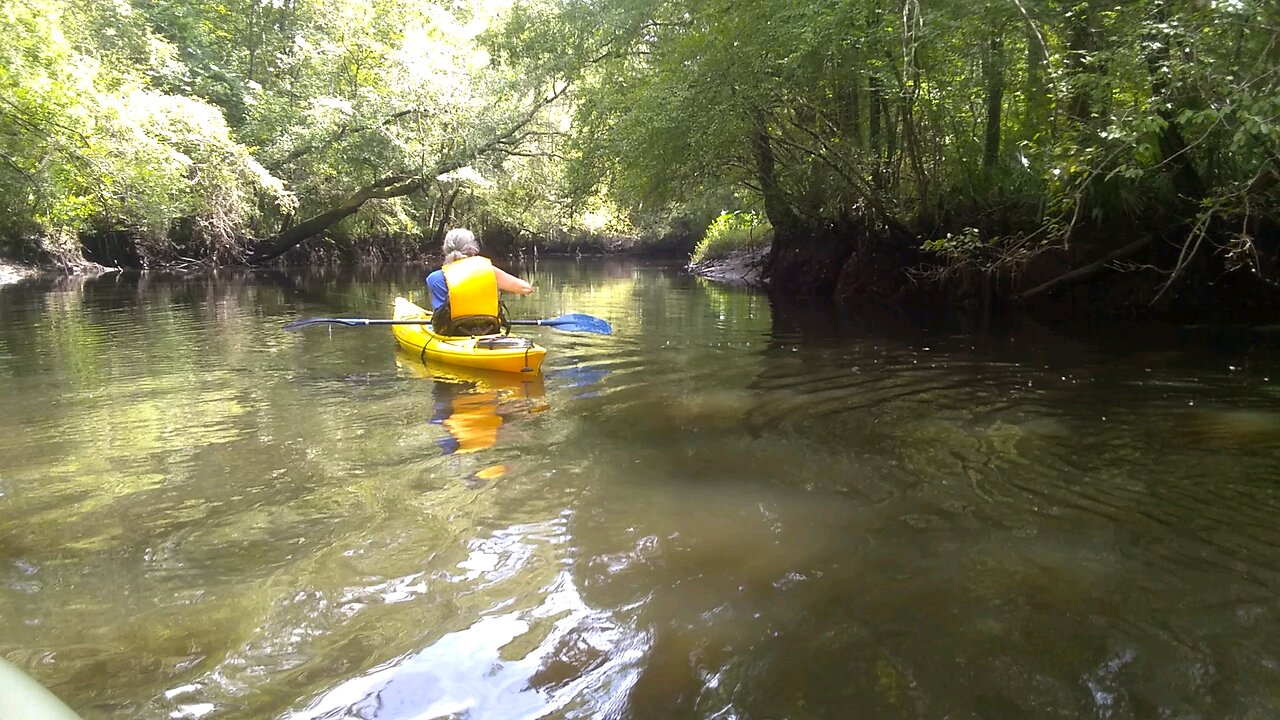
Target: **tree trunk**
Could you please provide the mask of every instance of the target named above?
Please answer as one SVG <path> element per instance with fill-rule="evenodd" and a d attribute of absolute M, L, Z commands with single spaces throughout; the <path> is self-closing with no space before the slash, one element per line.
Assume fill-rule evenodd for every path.
<path fill-rule="evenodd" d="M 913 100 L 904 98 L 902 108 L 904 141 L 915 179 L 918 200 L 922 209 L 927 205 L 928 197 L 929 177 L 923 163 L 912 106 Z"/>
<path fill-rule="evenodd" d="M 983 167 L 988 170 L 995 167 L 999 159 L 1001 139 L 1001 116 L 1004 87 L 1004 64 L 1003 41 L 999 30 L 993 28 L 987 52 L 984 58 L 984 72 L 987 96 L 986 103 L 987 114 L 984 137 L 984 150 Z"/>
<path fill-rule="evenodd" d="M 313 216 L 281 232 L 267 245 L 254 251 L 247 259 L 248 264 L 256 265 L 276 258 L 298 245 L 359 211 L 362 206 L 371 199 L 399 197 L 410 194 L 423 186 L 423 179 L 401 176 L 389 176 L 359 190 L 346 198 L 330 209 Z"/>
<path fill-rule="evenodd" d="M 248 66 L 246 76 L 249 81 L 257 81 L 257 56 L 262 43 L 262 38 L 265 34 L 261 26 L 264 21 L 261 9 L 257 2 L 249 2 L 250 7 L 246 13 L 248 20 L 248 25 L 246 34 L 249 44 Z"/>
<path fill-rule="evenodd" d="M 1027 47 L 1026 68 L 1024 138 L 1033 138 L 1038 134 L 1049 129 L 1050 121 L 1051 96 L 1047 81 L 1048 52 L 1045 39 L 1033 18 L 1023 12 L 1025 39 Z"/>
<path fill-rule="evenodd" d="M 1194 164 L 1185 139 L 1177 125 L 1176 117 L 1179 106 L 1178 99 L 1171 96 L 1169 75 L 1170 45 L 1171 39 L 1153 31 L 1148 38 L 1146 61 L 1151 81 L 1153 103 L 1158 109 L 1157 114 L 1166 122 L 1158 135 L 1158 144 L 1163 162 L 1169 169 L 1174 187 L 1180 197 L 1191 203 L 1197 203 L 1207 194 L 1204 182 Z M 1161 24 L 1167 22 L 1167 9 L 1160 5 L 1155 19 Z"/>
<path fill-rule="evenodd" d="M 433 239 L 436 243 L 442 243 L 445 235 L 445 228 L 448 224 L 451 218 L 454 204 L 462 189 L 459 185 L 442 198 L 443 204 L 436 228 L 434 232 Z"/>
<path fill-rule="evenodd" d="M 778 181 L 776 163 L 768 129 L 768 117 L 764 111 L 756 111 L 754 120 L 756 125 L 752 137 L 752 148 L 755 156 L 757 180 L 760 187 L 766 213 L 776 233 L 793 233 L 799 222 Z"/>
<path fill-rule="evenodd" d="M 1070 8 L 1067 20 L 1067 53 L 1066 64 L 1067 72 L 1072 80 L 1072 93 L 1068 105 L 1068 114 L 1080 124 L 1089 124 L 1094 109 L 1092 105 L 1092 91 L 1086 79 L 1088 75 L 1096 71 L 1092 66 L 1098 46 L 1095 24 L 1094 0 L 1085 0 Z M 1076 0 L 1067 0 L 1069 6 Z"/>
<path fill-rule="evenodd" d="M 873 163 L 872 170 L 873 185 L 878 189 L 883 188 L 883 167 L 881 115 L 883 102 L 882 95 L 882 87 L 880 78 L 873 73 L 868 78 L 868 114 L 869 146 Z"/>
<path fill-rule="evenodd" d="M 841 132 L 844 136 L 850 138 L 854 147 L 860 149 L 864 147 L 861 119 L 861 90 L 860 73 L 854 71 L 851 76 L 848 84 L 842 88 L 842 96 L 840 104 Z"/>
<path fill-rule="evenodd" d="M 919 95 L 921 83 L 921 71 L 918 60 L 919 40 L 916 32 L 921 26 L 919 0 L 903 0 L 903 68 L 899 81 L 901 88 L 901 112 L 903 139 L 914 177 L 918 200 L 922 209 L 927 207 L 929 179 L 923 161 L 914 114 L 915 102 Z"/>

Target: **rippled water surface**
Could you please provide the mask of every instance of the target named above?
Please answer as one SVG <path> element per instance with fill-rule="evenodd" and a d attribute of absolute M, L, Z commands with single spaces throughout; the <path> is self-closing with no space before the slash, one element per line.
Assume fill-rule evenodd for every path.
<path fill-rule="evenodd" d="M 387 328 L 280 331 L 282 322 L 310 315 L 387 316 L 394 295 L 426 296 L 414 269 L 359 274 L 300 271 L 39 281 L 0 290 L 0 651 L 89 718 L 1078 718 L 1268 718 L 1280 715 L 1280 357 L 1272 338 L 1195 331 L 1064 335 L 1030 325 L 926 330 L 886 311 L 839 319 L 824 309 L 771 306 L 766 297 L 693 280 L 674 268 L 624 261 L 558 261 L 524 269 L 539 291 L 507 303 L 516 318 L 585 312 L 610 320 L 612 337 L 530 330 L 550 350 L 542 377 L 506 378 L 429 366 L 397 351 Z"/>

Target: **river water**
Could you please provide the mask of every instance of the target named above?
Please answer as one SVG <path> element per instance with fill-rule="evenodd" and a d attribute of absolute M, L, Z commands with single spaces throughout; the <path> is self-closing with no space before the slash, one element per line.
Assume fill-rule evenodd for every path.
<path fill-rule="evenodd" d="M 632 261 L 559 261 L 524 269 L 538 292 L 508 301 L 515 318 L 583 311 L 611 321 L 613 336 L 530 330 L 550 350 L 542 377 L 504 378 L 427 366 L 397 351 L 387 328 L 280 331 L 282 322 L 311 315 L 386 316 L 395 294 L 424 298 L 419 273 L 405 268 L 359 272 L 295 271 L 34 281 L 0 290 L 0 651 L 88 718 L 1016 718 L 1266 718 L 1280 715 L 1280 350 L 1268 335 L 1102 328 L 1069 336 L 1023 322 L 996 327 L 923 326 L 884 310 L 841 316 L 821 308 L 773 307 L 765 296 L 695 280 L 675 268 Z"/>

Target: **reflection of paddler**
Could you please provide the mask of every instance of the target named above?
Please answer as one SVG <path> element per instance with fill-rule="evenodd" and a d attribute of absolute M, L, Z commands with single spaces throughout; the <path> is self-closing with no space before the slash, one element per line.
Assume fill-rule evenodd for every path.
<path fill-rule="evenodd" d="M 460 392 L 449 383 L 439 382 L 433 387 L 437 393 L 443 388 L 451 388 L 442 398 L 438 397 L 432 423 L 439 423 L 448 429 L 451 437 L 440 442 L 447 454 L 473 452 L 491 447 L 496 443 L 498 429 L 503 421 L 497 411 L 500 400 L 496 392 Z"/>
<path fill-rule="evenodd" d="M 415 375 L 433 380 L 434 411 L 430 422 L 444 427 L 450 435 L 438 442 L 447 454 L 472 453 L 492 447 L 497 441 L 498 429 L 504 424 L 504 416 L 512 412 L 539 412 L 546 409 L 545 388 L 541 375 L 518 375 L 422 363 L 413 355 L 402 350 L 397 353 L 397 365 Z M 486 472 L 494 471 L 496 476 L 502 474 L 501 465 L 478 472 L 477 476 L 487 480 Z"/>

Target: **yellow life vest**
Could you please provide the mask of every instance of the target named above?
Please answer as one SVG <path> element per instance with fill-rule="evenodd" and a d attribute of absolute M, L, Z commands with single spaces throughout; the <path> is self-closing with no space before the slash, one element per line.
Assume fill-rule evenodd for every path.
<path fill-rule="evenodd" d="M 449 293 L 450 313 L 455 320 L 463 317 L 485 316 L 497 318 L 499 314 L 499 295 L 496 278 L 491 261 L 483 256 L 472 256 L 455 261 L 442 267 Z"/>

